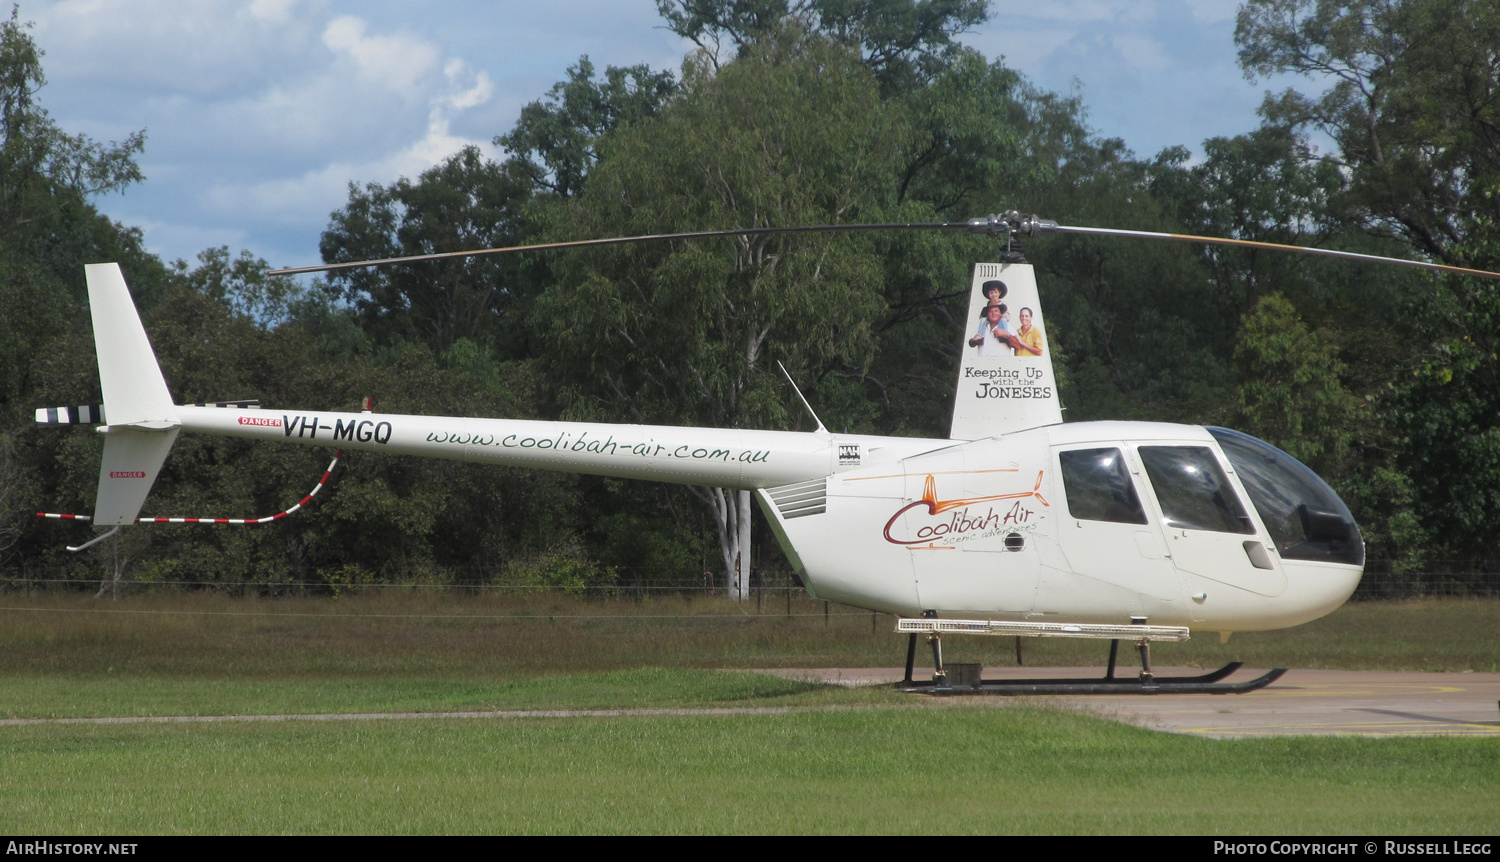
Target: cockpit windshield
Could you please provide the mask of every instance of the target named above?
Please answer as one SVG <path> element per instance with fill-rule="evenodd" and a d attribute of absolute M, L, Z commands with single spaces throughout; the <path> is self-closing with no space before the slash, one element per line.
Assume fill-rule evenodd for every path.
<path fill-rule="evenodd" d="M 1238 476 L 1283 558 L 1363 565 L 1364 549 L 1360 533 L 1348 509 L 1333 490 L 1316 473 L 1288 454 L 1252 436 L 1226 428 L 1208 427 L 1208 431 L 1219 443 Z"/>

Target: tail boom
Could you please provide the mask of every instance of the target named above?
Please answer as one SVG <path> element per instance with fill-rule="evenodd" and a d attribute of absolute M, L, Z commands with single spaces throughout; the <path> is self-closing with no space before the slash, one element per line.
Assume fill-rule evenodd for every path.
<path fill-rule="evenodd" d="M 836 467 L 834 436 L 816 433 L 425 416 L 394 414 L 251 410 L 177 406 L 183 431 L 215 435 L 572 472 L 739 489 L 770 487 L 831 475 Z"/>

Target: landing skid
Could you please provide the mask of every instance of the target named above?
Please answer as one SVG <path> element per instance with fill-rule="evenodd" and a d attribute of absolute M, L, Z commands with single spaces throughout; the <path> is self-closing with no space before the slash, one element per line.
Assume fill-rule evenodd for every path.
<path fill-rule="evenodd" d="M 962 620 L 941 620 L 928 616 L 921 619 L 901 619 L 896 630 L 910 633 L 904 681 L 896 684 L 897 690 L 937 695 L 1196 694 L 1240 694 L 1263 688 L 1280 678 L 1287 670 L 1280 667 L 1252 680 L 1238 683 L 1220 682 L 1243 666 L 1241 662 L 1232 662 L 1216 671 L 1192 677 L 1156 677 L 1150 669 L 1150 640 L 1187 640 L 1187 628 L 1145 625 L 1144 617 L 1132 617 L 1132 625 L 1071 625 Z M 1111 640 L 1108 667 L 1104 678 L 1080 679 L 982 679 L 982 668 L 976 664 L 955 664 L 945 668 L 941 648 L 942 633 L 996 634 L 1013 633 L 1017 634 L 1017 661 L 1021 660 L 1020 636 L 1106 638 Z M 1123 635 L 1134 641 L 1139 654 L 1141 670 L 1137 678 L 1115 677 L 1119 643 Z M 932 681 L 914 681 L 913 673 L 918 633 L 925 633 L 933 655 L 934 671 Z"/>
<path fill-rule="evenodd" d="M 1139 694 L 1144 695 L 1169 694 L 1240 694 L 1263 688 L 1281 677 L 1287 669 L 1274 669 L 1259 677 L 1245 682 L 1231 683 L 1220 682 L 1243 666 L 1241 662 L 1232 662 L 1217 670 L 1203 675 L 1187 677 L 1156 677 L 1150 680 L 1133 678 L 1053 679 L 986 679 L 972 685 L 951 684 L 946 678 L 930 681 L 905 681 L 895 684 L 899 690 L 936 696 L 991 695 Z"/>

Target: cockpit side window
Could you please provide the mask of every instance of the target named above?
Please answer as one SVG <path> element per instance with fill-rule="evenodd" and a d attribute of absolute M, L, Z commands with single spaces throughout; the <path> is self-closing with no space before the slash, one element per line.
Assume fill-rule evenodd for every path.
<path fill-rule="evenodd" d="M 1102 448 L 1058 452 L 1068 510 L 1075 519 L 1146 525 L 1147 519 L 1120 450 L 1116 448 Z"/>
<path fill-rule="evenodd" d="M 1141 446 L 1138 452 L 1162 509 L 1165 526 L 1171 528 L 1245 534 L 1254 534 L 1256 529 L 1210 448 L 1193 446 Z"/>

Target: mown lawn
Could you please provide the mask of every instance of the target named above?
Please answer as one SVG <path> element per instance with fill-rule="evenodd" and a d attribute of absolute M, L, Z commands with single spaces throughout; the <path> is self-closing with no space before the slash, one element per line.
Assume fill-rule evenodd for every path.
<path fill-rule="evenodd" d="M 452 719 L 0 728 L 6 766 L 0 781 L 0 829 L 12 834 L 305 833 L 569 833 L 1278 834 L 1492 834 L 1500 788 L 1500 744 L 1474 739 L 1261 739 L 1222 741 L 1161 734 L 1043 707 L 1011 706 L 885 707 L 769 715 L 663 716 L 557 719 Z"/>
<path fill-rule="evenodd" d="M 1492 739 L 1207 739 L 1167 735 L 1014 701 L 937 702 L 881 688 L 850 690 L 728 670 L 759 667 L 896 666 L 905 659 L 905 639 L 892 633 L 890 619 L 809 602 L 769 606 L 762 615 L 717 600 L 585 601 L 550 596 L 524 600 L 388 594 L 330 600 L 237 600 L 208 595 L 161 594 L 98 602 L 77 595 L 0 595 L 0 718 L 725 707 L 799 707 L 777 714 L 359 720 L 0 726 L 0 830 L 13 834 L 334 833 L 809 833 L 1491 834 L 1500 822 L 1500 743 Z M 1259 666 L 1494 672 L 1500 647 L 1492 632 L 1500 603 L 1451 600 L 1350 604 L 1324 620 L 1283 632 L 1236 635 L 1226 646 L 1209 636 L 1154 651 L 1158 665 L 1214 666 L 1234 658 Z M 1098 665 L 1104 657 L 1101 644 L 1027 641 L 1027 665 Z M 949 638 L 948 660 L 1014 664 L 1014 641 Z"/>

